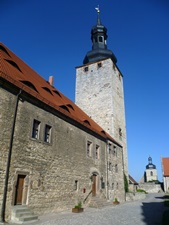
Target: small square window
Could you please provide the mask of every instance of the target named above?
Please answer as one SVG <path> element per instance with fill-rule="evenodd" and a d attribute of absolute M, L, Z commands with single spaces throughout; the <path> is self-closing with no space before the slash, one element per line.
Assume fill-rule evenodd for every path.
<path fill-rule="evenodd" d="M 40 122 L 38 120 L 34 120 L 33 123 L 32 136 L 32 138 L 37 139 L 39 139 L 40 126 Z"/>
<path fill-rule="evenodd" d="M 98 63 L 97 65 L 99 69 L 100 68 L 102 67 L 102 63 Z"/>
<path fill-rule="evenodd" d="M 51 129 L 52 127 L 48 125 L 45 125 L 45 129 L 44 140 L 46 143 L 51 143 Z"/>
<path fill-rule="evenodd" d="M 85 67 L 84 70 L 86 72 L 90 69 L 87 67 Z"/>

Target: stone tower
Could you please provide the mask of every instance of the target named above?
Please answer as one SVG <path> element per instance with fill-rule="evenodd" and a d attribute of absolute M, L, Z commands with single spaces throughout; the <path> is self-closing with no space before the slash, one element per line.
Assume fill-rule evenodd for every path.
<path fill-rule="evenodd" d="M 97 9 L 97 20 L 96 25 L 92 27 L 91 32 L 92 50 L 87 53 L 84 59 L 82 66 L 76 67 L 76 92 L 75 101 L 77 105 L 81 108 L 94 120 L 107 132 L 117 141 L 123 146 L 123 155 L 124 167 L 126 175 L 128 175 L 127 145 L 126 144 L 126 133 L 125 110 L 124 104 L 123 81 L 123 76 L 116 64 L 117 60 L 115 56 L 112 51 L 107 49 L 107 30 L 105 26 L 101 24 L 100 15 L 100 11 L 101 10 Z"/>
<path fill-rule="evenodd" d="M 158 179 L 157 175 L 157 171 L 156 166 L 152 163 L 152 159 L 150 156 L 148 159 L 148 166 L 147 164 L 146 169 L 145 176 L 146 174 L 145 178 L 146 178 L 145 182 L 153 181 L 157 181 Z"/>

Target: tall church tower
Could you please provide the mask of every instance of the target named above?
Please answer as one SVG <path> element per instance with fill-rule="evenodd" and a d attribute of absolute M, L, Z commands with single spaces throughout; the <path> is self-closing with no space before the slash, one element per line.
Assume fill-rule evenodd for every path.
<path fill-rule="evenodd" d="M 128 162 L 127 157 L 126 134 L 125 109 L 124 106 L 123 80 L 123 76 L 117 66 L 116 67 L 117 60 L 115 56 L 112 51 L 107 49 L 107 30 L 105 26 L 101 24 L 100 15 L 100 11 L 97 7 L 97 23 L 91 30 L 92 50 L 87 53 L 84 59 L 82 66 L 76 67 L 76 92 L 75 101 L 78 106 L 84 111 L 94 120 L 108 133 L 117 141 L 123 146 L 123 153 L 124 167 L 126 175 L 128 175 Z"/>

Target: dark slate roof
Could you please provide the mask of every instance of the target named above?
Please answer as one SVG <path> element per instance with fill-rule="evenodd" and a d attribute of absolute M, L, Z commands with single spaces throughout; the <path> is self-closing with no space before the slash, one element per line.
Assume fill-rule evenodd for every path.
<path fill-rule="evenodd" d="M 63 94 L 54 87 L 52 86 L 37 73 L 25 63 L 4 45 L 0 42 L 0 78 L 5 80 L 32 96 L 38 100 L 51 107 L 60 113 L 67 118 L 67 117 L 73 121 L 84 127 L 105 139 L 108 139 L 120 146 L 122 146 L 117 142 L 107 133 L 95 122 L 86 114 L 75 104 Z"/>

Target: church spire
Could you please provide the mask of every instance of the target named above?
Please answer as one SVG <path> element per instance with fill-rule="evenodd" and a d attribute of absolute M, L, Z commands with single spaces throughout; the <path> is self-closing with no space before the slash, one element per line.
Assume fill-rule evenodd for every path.
<path fill-rule="evenodd" d="M 102 25 L 100 17 L 100 11 L 99 6 L 95 8 L 97 12 L 97 21 L 96 25 L 92 27 L 91 32 L 92 50 L 87 53 L 84 59 L 83 63 L 86 64 L 92 62 L 96 62 L 107 58 L 111 58 L 114 63 L 116 64 L 117 60 L 113 52 L 107 49 L 107 28 L 103 25 Z"/>
<path fill-rule="evenodd" d="M 99 4 L 98 7 L 95 8 L 97 12 L 97 25 L 101 25 L 100 14 Z"/>

